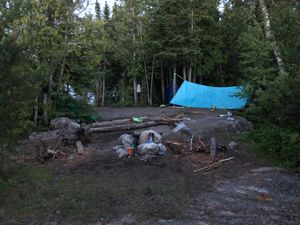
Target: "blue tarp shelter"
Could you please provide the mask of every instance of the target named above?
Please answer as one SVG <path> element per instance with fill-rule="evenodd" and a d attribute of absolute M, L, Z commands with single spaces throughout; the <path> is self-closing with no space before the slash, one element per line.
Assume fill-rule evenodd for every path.
<path fill-rule="evenodd" d="M 176 94 L 170 102 L 171 104 L 189 107 L 200 108 L 208 108 L 215 107 L 218 109 L 239 109 L 245 107 L 247 102 L 247 98 L 242 98 L 236 95 L 242 92 L 242 86 L 222 87 L 214 87 L 202 85 L 197 84 L 186 81 L 184 81 L 179 89 Z"/>

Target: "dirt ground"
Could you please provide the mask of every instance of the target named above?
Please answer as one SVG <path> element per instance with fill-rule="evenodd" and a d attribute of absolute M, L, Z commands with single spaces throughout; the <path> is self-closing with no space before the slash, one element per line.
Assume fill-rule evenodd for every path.
<path fill-rule="evenodd" d="M 200 109 L 162 108 L 102 108 L 98 110 L 103 120 L 107 120 L 137 116 L 154 116 L 184 113 L 190 120 L 185 121 L 186 125 L 193 130 L 194 134 L 205 132 L 211 136 L 215 136 L 220 144 L 226 145 L 231 141 L 236 141 L 239 145 L 238 150 L 228 150 L 222 157 L 234 157 L 234 159 L 213 170 L 193 173 L 194 169 L 200 168 L 211 162 L 209 155 L 197 153 L 189 153 L 176 155 L 169 151 L 166 155 L 147 162 L 140 161 L 138 157 L 126 158 L 119 159 L 112 150 L 119 136 L 125 132 L 119 132 L 105 133 L 93 135 L 89 153 L 73 160 L 58 160 L 42 166 L 53 174 L 46 183 L 40 184 L 37 191 L 24 195 L 21 200 L 16 199 L 12 204 L 7 203 L 7 210 L 3 209 L 0 213 L 0 225 L 2 214 L 3 224 L 22 224 L 69 225 L 73 224 L 110 225 L 128 224 L 151 225 L 189 225 L 242 224 L 246 225 L 259 224 L 269 225 L 274 224 L 300 224 L 300 179 L 299 175 L 271 166 L 258 158 L 248 150 L 247 145 L 232 125 L 232 121 L 228 121 L 218 116 L 222 111 L 212 112 Z M 168 134 L 172 129 L 167 126 L 153 127 L 154 130 Z"/>

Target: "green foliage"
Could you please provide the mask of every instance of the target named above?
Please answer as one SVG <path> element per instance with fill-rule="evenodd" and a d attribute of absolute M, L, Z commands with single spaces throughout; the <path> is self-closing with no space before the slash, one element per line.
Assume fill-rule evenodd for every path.
<path fill-rule="evenodd" d="M 299 110 L 299 69 L 296 69 L 300 64 L 295 62 L 295 51 L 290 48 L 291 43 L 286 40 L 294 39 L 294 37 L 290 38 L 284 35 L 284 40 L 277 39 L 278 43 L 288 57 L 284 57 L 286 66 L 287 74 L 280 74 L 276 66 L 271 40 L 266 39 L 263 27 L 258 18 L 253 18 L 247 29 L 241 35 L 239 39 L 239 43 L 241 51 L 239 66 L 246 89 L 246 94 L 252 95 L 252 101 L 246 112 L 249 117 L 254 121 L 280 124 L 282 126 L 292 126 L 299 127 L 299 119 L 296 115 Z M 286 14 L 276 18 L 275 23 L 286 21 Z M 299 29 L 297 24 L 289 21 L 294 29 Z M 284 11 L 289 10 L 289 7 L 285 6 L 282 10 Z M 278 26 L 274 26 L 274 31 L 280 30 Z M 275 8 L 278 14 L 280 9 Z"/>
<path fill-rule="evenodd" d="M 255 129 L 248 134 L 248 138 L 254 143 L 254 147 L 256 152 L 266 157 L 273 162 L 280 165 L 290 169 L 294 169 L 299 170 L 300 168 L 300 139 L 299 130 L 297 130 L 286 128 L 282 128 L 276 125 L 264 124 L 259 127 Z"/>
<path fill-rule="evenodd" d="M 61 95 L 63 96 L 58 97 L 58 103 L 56 104 L 56 108 L 54 117 L 62 117 L 62 116 L 71 118 L 77 120 L 81 122 L 88 122 L 95 121 L 99 119 L 99 118 L 98 114 L 97 116 L 92 105 L 88 104 L 86 100 L 70 97 L 72 96 L 65 95 Z"/>

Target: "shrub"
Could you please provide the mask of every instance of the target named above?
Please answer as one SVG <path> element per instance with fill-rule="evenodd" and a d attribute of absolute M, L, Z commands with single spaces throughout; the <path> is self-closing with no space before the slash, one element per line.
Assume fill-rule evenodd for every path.
<path fill-rule="evenodd" d="M 261 125 L 261 126 L 252 131 L 248 134 L 248 138 L 253 142 L 257 152 L 262 154 L 275 163 L 287 168 L 299 170 L 300 168 L 300 136 L 298 131 L 290 128 L 284 128 L 274 125 Z"/>

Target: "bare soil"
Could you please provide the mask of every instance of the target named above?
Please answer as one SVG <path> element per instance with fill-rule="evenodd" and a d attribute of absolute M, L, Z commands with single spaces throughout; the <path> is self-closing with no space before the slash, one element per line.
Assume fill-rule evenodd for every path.
<path fill-rule="evenodd" d="M 239 143 L 239 149 L 220 154 L 223 158 L 233 156 L 234 160 L 225 163 L 221 166 L 207 172 L 193 173 L 193 170 L 209 164 L 211 160 L 209 155 L 197 153 L 189 153 L 176 155 L 169 151 L 165 156 L 154 159 L 150 162 L 143 162 L 137 157 L 119 159 L 112 150 L 118 137 L 125 132 L 117 132 L 98 134 L 93 136 L 89 153 L 72 160 L 59 160 L 41 166 L 54 174 L 47 184 L 42 184 L 30 194 L 26 194 L 6 205 L 0 212 L 0 225 L 2 216 L 4 224 L 38 224 L 53 225 L 64 224 L 68 225 L 75 224 L 108 224 L 112 225 L 123 224 L 140 224 L 149 225 L 164 224 L 169 225 L 250 224 L 300 224 L 300 176 L 281 169 L 274 168 L 267 172 L 251 170 L 271 166 L 258 158 L 248 150 L 248 145 L 242 141 L 240 137 L 234 129 L 231 122 L 219 117 L 221 111 L 213 112 L 201 109 L 163 108 L 102 108 L 98 110 L 103 120 L 108 120 L 138 116 L 156 116 L 182 113 L 192 120 L 186 121 L 186 125 L 192 129 L 195 134 L 205 132 L 211 136 L 215 136 L 220 144 L 226 145 L 233 140 Z M 152 129 L 168 134 L 171 130 L 169 126 L 160 126 Z"/>

